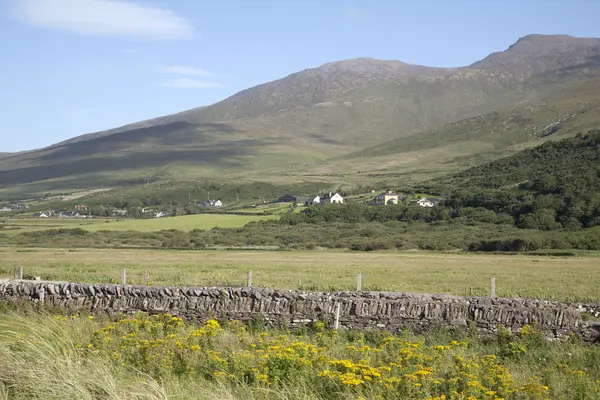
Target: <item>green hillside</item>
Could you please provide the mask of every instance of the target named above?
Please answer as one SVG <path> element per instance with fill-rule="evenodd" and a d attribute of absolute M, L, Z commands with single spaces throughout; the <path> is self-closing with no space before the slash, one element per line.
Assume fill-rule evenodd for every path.
<path fill-rule="evenodd" d="M 366 58 L 331 63 L 242 91 L 216 104 L 100 132 L 80 136 L 43 149 L 0 157 L 0 196 L 9 197 L 138 184 L 150 181 L 203 179 L 314 182 L 354 183 L 397 178 L 400 173 L 418 180 L 451 172 L 486 160 L 491 151 L 498 156 L 536 142 L 546 126 L 559 122 L 561 128 L 551 136 L 566 136 L 595 124 L 596 92 L 584 85 L 591 100 L 553 99 L 566 87 L 600 76 L 600 39 L 586 39 L 557 35 L 532 35 L 521 39 L 504 52 L 494 53 L 479 63 L 459 68 L 434 68 Z"/>
<path fill-rule="evenodd" d="M 430 184 L 429 189 L 446 194 L 445 206 L 456 209 L 469 208 L 491 210 L 497 215 L 511 216 L 518 227 L 546 230 L 564 229 L 577 230 L 600 225 L 600 130 L 594 130 L 584 134 L 579 134 L 574 137 L 557 141 L 549 141 L 532 149 L 528 149 L 509 157 L 471 168 L 453 175 L 437 179 Z"/>
<path fill-rule="evenodd" d="M 585 192 L 593 193 L 600 191 L 600 130 L 593 130 L 585 134 L 579 134 L 574 137 L 557 141 L 549 141 L 534 148 L 525 150 L 517 154 L 471 168 L 448 177 L 440 178 L 436 181 L 444 184 L 464 188 L 474 187 L 481 188 L 510 188 L 516 186 L 532 189 L 536 193 L 546 194 L 550 193 L 571 194 Z"/>

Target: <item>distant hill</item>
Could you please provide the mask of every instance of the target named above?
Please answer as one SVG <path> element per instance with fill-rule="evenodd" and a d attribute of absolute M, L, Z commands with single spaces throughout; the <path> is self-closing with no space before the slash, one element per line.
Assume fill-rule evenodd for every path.
<path fill-rule="evenodd" d="M 489 113 L 499 112 L 499 122 L 516 106 L 522 118 L 538 121 L 539 117 L 529 117 L 528 105 L 537 104 L 567 86 L 600 76 L 600 39 L 584 39 L 561 35 L 529 35 L 502 52 L 496 53 L 471 66 L 443 69 L 365 58 L 335 62 L 292 74 L 285 78 L 244 90 L 216 104 L 100 132 L 80 136 L 43 149 L 15 154 L 0 158 L 0 189 L 27 184 L 27 191 L 141 183 L 152 177 L 187 178 L 196 177 L 263 176 L 263 172 L 293 165 L 295 170 L 323 164 L 326 160 L 351 153 L 372 156 L 411 149 L 436 148 L 455 137 L 462 141 L 465 132 L 484 143 L 486 152 L 497 145 L 495 137 L 476 134 L 472 124 L 483 124 L 482 133 L 496 123 Z M 549 123 L 563 110 L 546 109 Z M 499 135 L 513 135 L 503 126 L 494 126 Z M 383 147 L 359 151 L 379 143 L 386 143 Z M 514 142 L 507 138 L 499 139 L 501 146 Z M 454 129 L 446 127 L 447 123 L 458 123 Z M 469 120 L 486 113 L 482 120 Z"/>

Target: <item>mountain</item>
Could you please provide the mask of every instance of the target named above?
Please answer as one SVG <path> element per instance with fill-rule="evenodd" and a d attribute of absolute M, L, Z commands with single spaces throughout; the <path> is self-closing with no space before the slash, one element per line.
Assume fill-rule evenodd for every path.
<path fill-rule="evenodd" d="M 563 136 L 573 135 L 583 130 L 600 127 L 600 77 L 568 86 L 557 92 L 544 98 L 540 102 L 480 115 L 419 133 L 410 137 L 398 138 L 360 151 L 346 156 L 346 158 L 367 157 L 378 157 L 420 151 L 449 146 L 470 145 L 479 148 L 486 145 L 490 150 L 502 150 L 525 143 Z"/>
<path fill-rule="evenodd" d="M 498 72 L 509 73 L 514 76 L 524 78 L 558 75 L 559 76 L 578 75 L 587 76 L 591 73 L 597 77 L 597 70 L 600 65 L 600 39 L 594 38 L 578 38 L 567 35 L 534 35 L 522 37 L 505 51 L 493 53 L 484 59 L 471 65 L 470 68 Z"/>
<path fill-rule="evenodd" d="M 270 171 L 281 179 L 280 169 L 292 165 L 295 171 L 325 164 L 325 160 L 359 151 L 369 146 L 398 138 L 399 142 L 414 143 L 434 137 L 431 129 L 493 112 L 536 104 L 566 86 L 600 76 L 600 39 L 584 39 L 561 35 L 529 35 L 502 52 L 496 53 L 470 66 L 444 69 L 366 58 L 329 63 L 242 91 L 216 104 L 104 131 L 81 136 L 41 149 L 0 158 L 0 188 L 25 184 L 28 191 L 61 190 L 65 188 L 128 184 L 142 182 L 151 177 L 175 179 L 193 177 L 259 176 L 269 178 Z M 324 172 L 336 174 L 336 169 Z"/>

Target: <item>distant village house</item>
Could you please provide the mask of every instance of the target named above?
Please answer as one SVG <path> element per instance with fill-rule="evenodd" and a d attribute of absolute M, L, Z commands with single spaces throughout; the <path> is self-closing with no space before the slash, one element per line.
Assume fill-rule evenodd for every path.
<path fill-rule="evenodd" d="M 223 203 L 222 204 L 221 200 L 209 200 L 204 202 L 201 204 L 205 207 L 222 207 Z"/>
<path fill-rule="evenodd" d="M 72 211 L 68 211 L 66 212 L 62 212 L 59 214 L 59 218 L 75 218 L 80 216 L 81 215 L 77 212 Z"/>
<path fill-rule="evenodd" d="M 422 207 L 433 207 L 438 205 L 441 201 L 441 199 L 435 198 L 420 198 L 422 199 L 416 201 L 416 204 Z"/>
<path fill-rule="evenodd" d="M 8 212 L 12 211 L 12 209 L 7 207 L 2 207 L 4 208 L 0 208 L 0 212 Z"/>
<path fill-rule="evenodd" d="M 284 203 L 296 203 L 297 201 L 297 197 L 292 195 L 283 195 L 285 196 L 281 196 L 277 201 L 277 202 Z"/>
<path fill-rule="evenodd" d="M 408 196 L 404 193 L 399 194 L 389 191 L 386 192 L 383 192 L 377 195 L 374 200 L 374 205 L 382 205 L 397 204 L 403 200 Z"/>
<path fill-rule="evenodd" d="M 48 218 L 52 215 L 51 212 L 36 212 L 38 213 L 34 213 L 32 216 L 36 218 Z"/>
<path fill-rule="evenodd" d="M 344 201 L 343 197 L 340 194 L 336 193 L 328 192 L 330 193 L 321 196 L 320 199 L 320 204 L 342 204 Z"/>

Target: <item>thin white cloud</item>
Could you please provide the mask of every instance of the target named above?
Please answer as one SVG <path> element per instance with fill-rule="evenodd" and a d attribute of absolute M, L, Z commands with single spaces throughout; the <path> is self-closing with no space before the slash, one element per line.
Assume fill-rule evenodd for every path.
<path fill-rule="evenodd" d="M 357 24 L 370 24 L 373 20 L 372 16 L 368 13 L 358 8 L 353 6 L 345 7 L 344 14 L 344 18 L 349 22 Z"/>
<path fill-rule="evenodd" d="M 194 30 L 191 24 L 173 11 L 161 8 L 142 5 L 131 1 L 115 0 L 10 0 L 11 10 L 14 16 L 19 20 L 29 25 L 40 28 L 67 31 L 85 35 L 123 37 L 146 40 L 178 40 L 189 39 L 194 36 Z"/>
<path fill-rule="evenodd" d="M 204 81 L 195 79 L 185 78 L 172 78 L 164 80 L 161 86 L 173 88 L 183 88 L 200 89 L 215 88 L 223 86 L 216 82 Z"/>
<path fill-rule="evenodd" d="M 205 70 L 193 67 L 178 65 L 172 65 L 168 66 L 163 66 L 159 68 L 160 71 L 166 73 L 178 75 L 185 75 L 205 77 L 213 77 L 215 76 L 212 72 Z"/>

